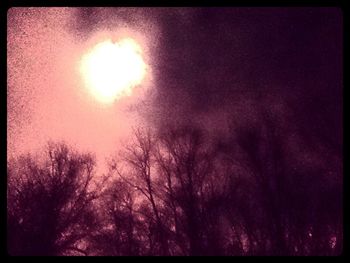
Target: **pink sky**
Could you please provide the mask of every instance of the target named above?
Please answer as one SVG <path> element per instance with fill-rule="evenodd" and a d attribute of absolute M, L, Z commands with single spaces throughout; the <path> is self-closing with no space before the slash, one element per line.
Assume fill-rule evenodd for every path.
<path fill-rule="evenodd" d="M 77 9 L 73 8 L 11 8 L 8 13 L 8 56 L 7 60 L 8 68 L 8 121 L 7 125 L 8 157 L 27 152 L 34 152 L 43 147 L 48 140 L 63 140 L 79 150 L 95 152 L 100 163 L 106 157 L 118 150 L 118 143 L 127 137 L 131 127 L 143 121 L 136 113 L 128 110 L 130 106 L 135 105 L 139 99 L 145 99 L 143 92 L 150 88 L 152 81 L 151 66 L 142 87 L 135 91 L 132 96 L 115 102 L 112 106 L 103 105 L 96 100 L 88 93 L 78 69 L 79 61 L 82 55 L 95 44 L 107 37 L 122 34 L 135 38 L 145 50 L 145 62 L 151 64 L 149 57 L 150 49 L 149 40 L 152 30 L 148 30 L 148 39 L 141 29 L 127 27 L 103 30 L 95 30 L 85 39 L 80 39 L 69 30 Z"/>

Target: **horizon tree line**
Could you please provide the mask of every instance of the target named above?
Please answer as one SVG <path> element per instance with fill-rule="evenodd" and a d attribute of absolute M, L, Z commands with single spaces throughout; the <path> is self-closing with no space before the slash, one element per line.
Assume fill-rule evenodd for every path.
<path fill-rule="evenodd" d="M 105 175 L 96 174 L 93 153 L 80 153 L 63 143 L 48 143 L 42 159 L 29 154 L 9 161 L 7 168 L 7 246 L 9 255 L 98 255 L 119 256 L 226 255 L 233 256 L 256 255 L 339 255 L 342 251 L 342 238 L 343 224 L 341 156 L 330 156 L 326 154 L 318 161 L 301 154 L 290 146 L 284 131 L 268 113 L 262 111 L 259 125 L 236 127 L 232 124 L 231 135 L 228 139 L 210 137 L 204 129 L 193 125 L 165 126 L 161 129 L 135 128 L 131 142 L 124 147 L 109 164 L 109 172 Z"/>

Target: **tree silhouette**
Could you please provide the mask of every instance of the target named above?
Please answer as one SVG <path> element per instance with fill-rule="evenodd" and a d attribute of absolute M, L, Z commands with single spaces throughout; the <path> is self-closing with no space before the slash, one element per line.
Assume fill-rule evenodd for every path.
<path fill-rule="evenodd" d="M 122 156 L 123 162 L 127 165 L 129 169 L 126 175 L 115 166 L 115 170 L 121 179 L 141 194 L 149 203 L 153 214 L 152 218 L 149 222 L 149 226 L 152 230 L 152 238 L 154 238 L 155 244 L 150 247 L 151 250 L 159 251 L 160 255 L 168 255 L 169 253 L 168 241 L 166 237 L 166 231 L 161 214 L 159 210 L 159 203 L 157 199 L 157 190 L 154 184 L 154 178 L 155 176 L 152 169 L 153 163 L 153 148 L 155 143 L 153 140 L 151 132 L 147 130 L 136 129 L 134 132 L 134 136 L 135 140 L 133 144 L 126 146 Z"/>
<path fill-rule="evenodd" d="M 212 161 L 210 158 L 210 151 L 205 148 L 204 137 L 203 133 L 199 129 L 192 127 L 182 127 L 177 129 L 171 128 L 166 128 L 160 136 L 157 159 L 161 173 L 167 179 L 163 181 L 163 186 L 166 197 L 172 208 L 174 219 L 175 229 L 179 230 L 179 219 L 188 242 L 188 255 L 200 255 L 204 253 L 204 245 L 203 241 L 205 229 L 201 225 L 204 219 L 203 206 L 207 195 L 210 189 L 205 183 L 212 171 Z M 176 232 L 178 242 L 184 241 L 180 234 Z M 181 212 L 179 216 L 178 210 Z"/>
<path fill-rule="evenodd" d="M 99 223 L 99 227 L 91 237 L 92 246 L 95 251 L 95 254 L 102 255 L 120 256 L 141 255 L 143 253 L 141 245 L 143 227 L 136 214 L 135 207 L 135 197 L 134 190 L 126 183 L 120 180 L 113 180 L 101 195 L 99 206 L 100 210 Z"/>
<path fill-rule="evenodd" d="M 89 155 L 76 153 L 63 144 L 56 144 L 50 143 L 47 148 L 46 159 L 41 162 L 28 155 L 9 164 L 8 171 L 8 199 L 7 203 L 8 225 L 8 250 L 11 255 L 54 255 L 77 254 L 86 254 L 84 240 L 89 234 L 95 223 L 95 218 L 92 203 L 97 196 L 96 190 L 92 189 L 92 183 L 94 164 L 93 158 Z"/>
<path fill-rule="evenodd" d="M 109 165 L 110 170 L 106 177 L 102 175 L 94 176 L 94 161 L 90 154 L 80 154 L 61 144 L 50 143 L 43 159 L 27 155 L 8 162 L 7 220 L 8 238 L 8 250 L 11 255 L 108 255 L 115 256 L 138 255 L 339 255 L 342 251 L 342 172 L 341 159 L 321 144 L 317 146 L 309 144 L 299 135 L 297 147 L 291 145 L 284 127 L 270 113 L 260 109 L 260 119 L 255 125 L 241 126 L 233 125 L 229 139 L 215 141 L 203 129 L 189 125 L 176 127 L 168 126 L 158 130 L 143 128 L 135 129 L 132 142 L 126 145 Z"/>
<path fill-rule="evenodd" d="M 296 154 L 288 146 L 286 139 L 286 134 L 273 118 L 263 110 L 260 110 L 261 118 L 260 126 L 236 128 L 236 138 L 235 145 L 240 148 L 239 153 L 241 157 L 232 158 L 246 171 L 243 181 L 248 182 L 248 188 L 251 194 L 243 200 L 239 198 L 239 186 L 237 181 L 230 197 L 232 201 L 237 201 L 242 204 L 234 213 L 242 215 L 250 251 L 255 243 L 257 246 L 251 253 L 274 255 L 323 255 L 336 254 L 340 252 L 331 243 L 337 240 L 342 244 L 340 232 L 342 212 L 341 207 L 341 199 L 342 195 L 339 178 L 326 178 L 332 173 L 342 174 L 333 167 L 325 167 L 314 160 L 312 166 L 300 165 L 294 159 Z M 325 202 L 329 204 L 330 210 L 324 208 Z M 317 158 L 325 160 L 325 155 Z M 227 153 L 232 157 L 233 153 Z"/>

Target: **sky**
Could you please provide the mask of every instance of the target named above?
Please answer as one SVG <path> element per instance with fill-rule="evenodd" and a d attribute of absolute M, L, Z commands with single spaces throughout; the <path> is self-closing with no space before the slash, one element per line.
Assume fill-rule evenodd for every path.
<path fill-rule="evenodd" d="M 291 146 L 301 150 L 306 141 L 312 142 L 314 153 L 320 149 L 329 155 L 342 155 L 342 109 L 343 105 L 342 60 L 342 11 L 336 8 L 315 8 L 12 8 L 8 11 L 7 56 L 8 82 L 7 91 L 7 151 L 9 157 L 38 150 L 49 140 L 63 140 L 81 150 L 95 152 L 101 166 L 105 158 L 116 152 L 124 140 L 128 140 L 132 126 L 149 125 L 159 128 L 170 123 L 191 123 L 206 128 L 214 137 L 230 139 L 232 126 L 253 126 L 259 123 L 259 113 L 263 110 L 270 112 L 279 124 Z M 133 38 L 141 46 L 143 58 L 147 66 L 147 73 L 142 83 L 134 88 L 131 95 L 118 99 L 108 106 L 98 102 L 88 91 L 79 70 L 79 61 L 93 46 L 107 38 L 117 38 L 121 36 Z"/>

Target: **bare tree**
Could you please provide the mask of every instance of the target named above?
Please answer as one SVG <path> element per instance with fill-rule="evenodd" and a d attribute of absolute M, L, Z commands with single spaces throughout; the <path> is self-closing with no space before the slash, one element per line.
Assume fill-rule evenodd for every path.
<path fill-rule="evenodd" d="M 152 219 L 149 222 L 149 226 L 155 239 L 155 244 L 149 247 L 152 250 L 158 251 L 162 255 L 169 255 L 169 250 L 168 241 L 166 236 L 167 232 L 160 210 L 161 200 L 158 199 L 157 189 L 155 185 L 155 179 L 156 175 L 153 169 L 153 150 L 156 143 L 153 138 L 150 130 L 135 129 L 134 132 L 134 143 L 125 147 L 125 150 L 122 154 L 122 158 L 123 162 L 126 166 L 127 172 L 123 172 L 115 164 L 114 169 L 120 178 L 130 186 L 136 190 L 149 202 L 153 215 Z"/>
<path fill-rule="evenodd" d="M 99 227 L 91 237 L 92 246 L 95 250 L 95 253 L 99 255 L 124 256 L 129 256 L 142 255 L 144 249 L 142 246 L 142 233 L 144 228 L 135 209 L 135 191 L 130 185 L 123 181 L 114 179 L 102 194 L 99 203 L 99 210 L 100 214 L 99 219 Z"/>
<path fill-rule="evenodd" d="M 319 164 L 315 161 L 309 166 L 302 164 L 298 165 L 293 158 L 301 155 L 292 151 L 286 141 L 286 133 L 268 113 L 261 109 L 261 126 L 237 129 L 237 144 L 240 148 L 242 158 L 238 158 L 238 162 L 246 169 L 247 178 L 251 178 L 252 193 L 256 196 L 251 196 L 253 207 L 260 207 L 253 209 L 241 209 L 241 216 L 247 211 L 252 218 L 259 218 L 259 225 L 248 223 L 247 228 L 248 237 L 255 237 L 257 231 L 264 234 L 256 241 L 261 249 L 264 245 L 258 240 L 264 237 L 266 246 L 260 253 L 278 255 L 312 255 L 333 254 L 336 250 L 331 243 L 336 238 L 341 244 L 341 238 L 335 237 L 341 223 L 335 217 L 341 217 L 341 188 L 338 180 L 333 179 L 326 179 L 332 169 Z M 322 204 L 327 202 L 333 208 L 331 213 Z M 252 221 L 246 215 L 244 222 Z M 325 160 L 325 156 L 320 156 L 316 158 Z M 311 149 L 317 148 L 314 145 Z"/>
<path fill-rule="evenodd" d="M 205 251 L 203 242 L 205 227 L 209 227 L 202 225 L 204 218 L 203 207 L 208 191 L 208 187 L 205 183 L 212 171 L 212 157 L 205 145 L 203 134 L 199 129 L 192 127 L 182 127 L 180 128 L 170 128 L 166 129 L 159 135 L 160 140 L 157 159 L 162 175 L 165 175 L 164 188 L 168 202 L 172 208 L 172 213 L 174 217 L 174 223 L 178 242 L 184 241 L 177 230 L 180 226 L 179 219 L 182 224 L 182 229 L 186 235 L 189 245 L 189 255 L 202 255 Z M 177 211 L 180 210 L 181 214 Z"/>
<path fill-rule="evenodd" d="M 95 218 L 92 205 L 97 196 L 97 192 L 92 183 L 94 164 L 93 158 L 88 154 L 79 154 L 70 149 L 66 145 L 50 143 L 47 149 L 45 160 L 35 159 L 29 155 L 22 157 L 9 164 L 8 171 L 7 205 L 8 223 L 8 252 L 13 255 L 45 255 L 86 254 L 84 241 L 95 224 Z"/>
<path fill-rule="evenodd" d="M 29 155 L 8 162 L 7 220 L 8 224 L 8 252 L 13 255 L 195 255 L 336 255 L 342 252 L 342 203 L 341 160 L 325 147 L 306 146 L 313 159 L 306 165 L 299 152 L 289 146 L 285 131 L 268 113 L 260 109 L 261 117 L 257 126 L 233 127 L 233 137 L 216 145 L 204 131 L 192 126 L 164 127 L 156 132 L 149 129 L 135 129 L 132 143 L 125 146 L 116 160 L 112 161 L 107 176 L 94 177 L 94 162 L 91 155 L 74 152 L 63 144 L 49 144 L 45 158 L 35 158 Z M 106 188 L 105 178 L 112 179 Z M 320 149 L 318 153 L 310 152 L 316 148 Z"/>

